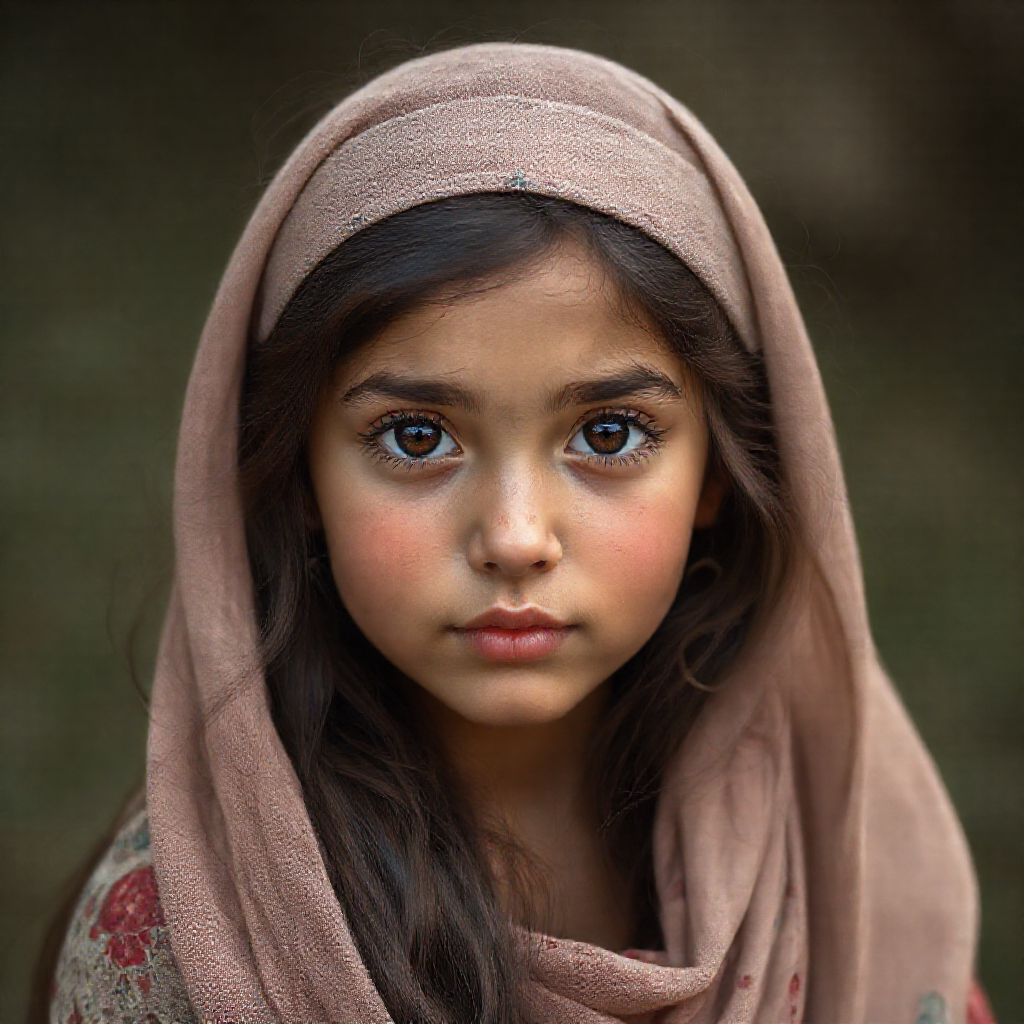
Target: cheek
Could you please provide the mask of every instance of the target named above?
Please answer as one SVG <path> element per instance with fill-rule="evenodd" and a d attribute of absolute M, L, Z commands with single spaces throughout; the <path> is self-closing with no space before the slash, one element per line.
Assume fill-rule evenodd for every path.
<path fill-rule="evenodd" d="M 602 547 L 607 554 L 606 559 L 609 571 L 613 571 L 623 584 L 642 589 L 656 582 L 675 581 L 672 585 L 673 593 L 678 583 L 689 546 L 691 523 L 678 509 L 662 506 L 630 509 L 621 516 L 621 521 L 605 531 Z"/>
<path fill-rule="evenodd" d="M 404 608 L 423 606 L 437 587 L 448 546 L 443 527 L 443 519 L 434 507 L 411 503 L 399 506 L 366 496 L 363 501 L 356 488 L 344 501 L 332 502 L 326 495 L 321 510 L 335 581 L 344 604 L 364 631 L 371 635 L 388 626 L 401 627 L 404 622 Z"/>
<path fill-rule="evenodd" d="M 579 538 L 588 567 L 587 574 L 605 610 L 605 628 L 622 642 L 642 644 L 658 625 L 672 603 L 682 577 L 691 538 L 693 518 L 691 504 L 674 496 L 660 501 L 632 502 L 622 507 L 605 508 L 590 516 Z"/>

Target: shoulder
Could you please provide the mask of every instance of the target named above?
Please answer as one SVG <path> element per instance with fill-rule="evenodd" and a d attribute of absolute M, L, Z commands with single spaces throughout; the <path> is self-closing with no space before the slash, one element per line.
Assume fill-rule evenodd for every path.
<path fill-rule="evenodd" d="M 84 888 L 70 923 L 56 971 L 50 1014 L 51 1024 L 109 1024 L 131 1021 L 143 1024 L 198 1024 L 172 953 L 151 862 L 148 822 L 145 811 L 140 811 L 123 826 Z"/>

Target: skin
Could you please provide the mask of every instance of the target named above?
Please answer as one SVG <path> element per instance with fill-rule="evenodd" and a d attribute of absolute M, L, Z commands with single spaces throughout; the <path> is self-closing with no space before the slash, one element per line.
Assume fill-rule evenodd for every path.
<path fill-rule="evenodd" d="M 693 529 L 712 524 L 725 487 L 707 472 L 708 440 L 699 394 L 684 366 L 655 333 L 621 313 L 602 270 L 583 252 L 565 245 L 516 280 L 415 309 L 340 365 L 318 409 L 308 449 L 314 493 L 339 594 L 363 634 L 407 677 L 480 822 L 508 833 L 543 874 L 546 885 L 529 894 L 524 918 L 558 935 L 621 950 L 628 943 L 634 914 L 602 853 L 589 794 L 586 764 L 589 741 L 605 700 L 609 676 L 641 648 L 664 618 L 681 581 Z M 552 619 L 559 628 L 467 628 L 496 609 Z M 608 422 L 630 440 L 614 457 L 597 455 L 580 427 Z M 425 425 L 433 452 L 414 460 L 397 443 Z"/>

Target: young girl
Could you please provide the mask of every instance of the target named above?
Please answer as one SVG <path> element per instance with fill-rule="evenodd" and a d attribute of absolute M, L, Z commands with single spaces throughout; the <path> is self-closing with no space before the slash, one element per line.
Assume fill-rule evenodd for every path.
<path fill-rule="evenodd" d="M 967 845 L 939 779 L 879 663 L 870 638 L 854 536 L 825 397 L 799 313 L 765 225 L 736 171 L 692 115 L 645 79 L 592 55 L 542 47 L 485 44 L 412 61 L 356 92 L 312 131 L 268 189 L 231 261 L 202 338 L 184 407 L 175 492 L 176 575 L 153 687 L 146 808 L 130 813 L 78 902 L 55 973 L 50 1020 L 64 1024 L 104 1021 L 479 1024 L 598 1021 L 951 1024 L 986 1019 L 971 978 L 978 911 Z"/>

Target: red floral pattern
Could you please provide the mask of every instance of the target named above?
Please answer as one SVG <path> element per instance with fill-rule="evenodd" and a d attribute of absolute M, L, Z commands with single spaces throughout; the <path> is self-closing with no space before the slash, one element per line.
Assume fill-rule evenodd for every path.
<path fill-rule="evenodd" d="M 152 930 L 165 924 L 152 865 L 129 872 L 119 879 L 110 889 L 101 909 L 97 922 L 90 931 L 90 938 L 97 939 L 102 934 L 111 934 L 105 952 L 112 961 L 121 967 L 136 966 L 145 962 L 147 947 L 151 947 L 153 942 Z"/>
<path fill-rule="evenodd" d="M 53 1024 L 121 1024 L 129 1020 L 141 1024 L 198 1024 L 171 950 L 150 855 L 148 826 L 145 814 L 141 812 L 124 827 L 86 886 L 70 926 L 56 972 L 50 1018 Z"/>
<path fill-rule="evenodd" d="M 801 1001 L 800 997 L 801 987 L 801 980 L 798 973 L 794 973 L 791 978 L 788 987 L 788 995 L 790 1003 L 790 1020 L 795 1023 L 800 1016 L 801 1008 Z"/>

